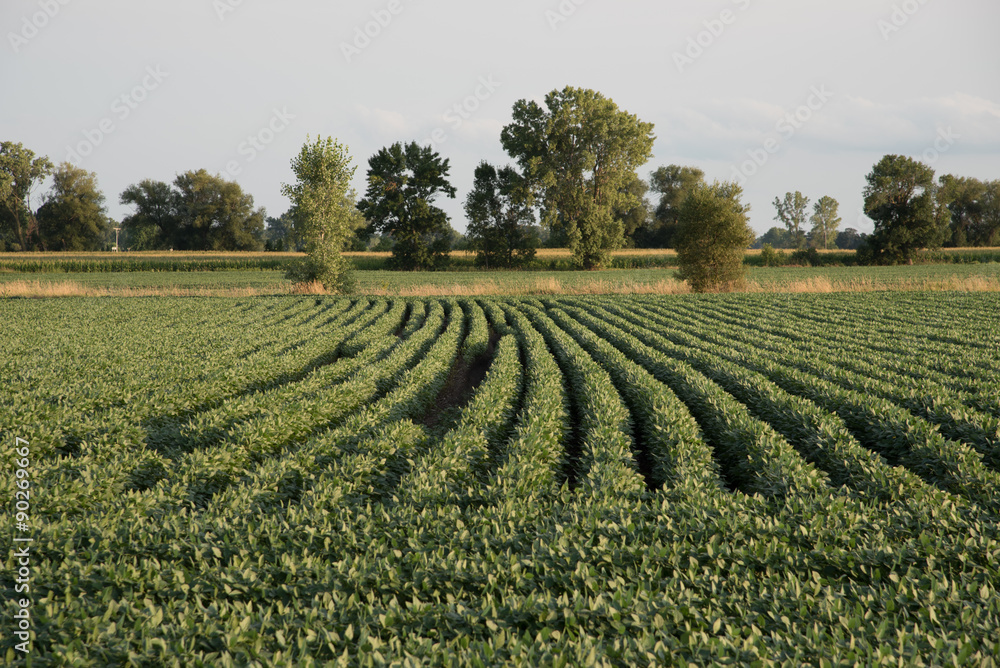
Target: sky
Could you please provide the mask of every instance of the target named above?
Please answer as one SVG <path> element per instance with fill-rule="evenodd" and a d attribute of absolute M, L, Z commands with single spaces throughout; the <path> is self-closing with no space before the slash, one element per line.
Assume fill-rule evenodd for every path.
<path fill-rule="evenodd" d="M 365 191 L 368 158 L 395 141 L 429 143 L 447 159 L 458 198 L 437 200 L 460 232 L 467 226 L 462 207 L 478 163 L 511 164 L 499 141 L 514 104 L 569 86 L 594 89 L 655 128 L 654 156 L 638 172 L 644 179 L 659 166 L 675 164 L 701 168 L 709 179 L 741 182 L 757 234 L 775 225 L 773 199 L 793 191 L 838 199 L 844 227 L 870 232 L 873 224 L 862 213 L 865 176 L 884 154 L 900 154 L 919 159 L 941 173 L 1000 180 L 1000 3 L 995 0 L 716 0 L 707 1 L 513 0 L 494 2 L 443 0 L 367 0 L 359 3 L 300 0 L 2 0 L 0 14 L 0 141 L 16 141 L 57 163 L 69 161 L 97 174 L 111 216 L 119 221 L 131 211 L 118 200 L 123 189 L 146 178 L 169 182 L 184 171 L 204 169 L 238 182 L 273 217 L 289 208 L 280 185 L 294 180 L 289 163 L 309 136 L 331 136 L 347 146 L 357 168 L 354 183 L 359 195 Z"/>

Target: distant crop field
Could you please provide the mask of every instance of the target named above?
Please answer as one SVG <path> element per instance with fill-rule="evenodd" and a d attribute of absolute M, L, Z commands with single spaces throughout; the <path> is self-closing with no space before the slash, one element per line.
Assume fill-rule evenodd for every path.
<path fill-rule="evenodd" d="M 906 293 L 498 298 L 292 297 L 0 300 L 3 457 L 28 473 L 0 477 L 5 499 L 24 499 L 14 536 L 29 537 L 27 573 L 0 572 L 11 620 L 18 577 L 29 581 L 34 665 L 324 665 L 351 656 L 358 664 L 683 665 L 995 665 L 1000 645 L 1000 294 Z M 13 662 L 12 640 L 6 633 L 1 651 Z"/>
<path fill-rule="evenodd" d="M 284 270 L 296 259 L 304 255 L 293 253 L 261 253 L 243 252 L 235 253 L 154 251 L 150 252 L 120 253 L 0 253 L 0 273 L 95 273 L 176 272 L 200 272 L 266 270 Z"/>
<path fill-rule="evenodd" d="M 5 273 L 33 273 L 44 274 L 77 273 L 173 272 L 179 273 L 266 270 L 285 271 L 303 254 L 293 253 L 150 251 L 117 253 L 0 253 L 0 277 Z M 677 253 L 669 249 L 624 249 L 613 252 L 608 270 L 675 269 L 678 265 Z M 925 254 L 919 264 L 977 264 L 1000 263 L 1000 249 L 980 248 L 946 249 Z M 538 249 L 535 259 L 522 269 L 528 272 L 576 271 L 571 254 L 568 249 Z M 350 252 L 344 254 L 351 259 L 355 269 L 363 271 L 379 271 L 387 269 L 390 252 Z M 819 251 L 813 263 L 825 267 L 851 266 L 855 264 L 856 253 L 852 251 Z M 480 270 L 475 261 L 475 252 L 453 251 L 447 273 L 474 273 Z M 809 266 L 808 260 L 795 258 L 791 251 L 778 251 L 779 264 L 790 267 Z M 763 267 L 760 250 L 747 250 L 745 262 L 750 267 Z"/>

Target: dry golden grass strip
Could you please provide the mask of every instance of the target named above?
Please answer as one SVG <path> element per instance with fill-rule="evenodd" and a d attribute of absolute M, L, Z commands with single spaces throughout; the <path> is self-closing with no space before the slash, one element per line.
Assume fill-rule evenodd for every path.
<path fill-rule="evenodd" d="M 924 277 L 901 280 L 890 280 L 882 281 L 868 277 L 860 277 L 847 280 L 839 280 L 820 275 L 804 279 L 787 282 L 748 281 L 746 292 L 759 293 L 818 293 L 896 291 L 902 292 L 923 291 L 940 292 L 947 291 L 970 292 L 1000 292 L 1000 277 L 992 276 L 974 276 Z"/>
<path fill-rule="evenodd" d="M 400 285 L 389 282 L 360 286 L 359 293 L 373 296 L 436 297 L 451 296 L 460 297 L 629 294 L 670 295 L 687 294 L 691 292 L 687 283 L 669 278 L 652 281 L 623 280 L 597 275 L 593 278 L 569 280 L 551 276 L 531 278 L 529 274 L 522 274 L 513 280 L 508 280 L 512 274 L 470 282 L 449 282 L 445 273 L 435 282 Z M 310 295 L 327 294 L 320 283 L 296 286 L 286 283 L 277 283 L 272 286 L 254 287 L 197 285 L 145 286 L 90 285 L 74 281 L 14 280 L 0 282 L 0 298 L 21 297 L 44 298 L 48 297 L 159 296 L 209 296 L 242 297 L 283 294 Z M 776 281 L 749 280 L 741 291 L 751 293 L 820 293 L 893 291 L 906 292 L 919 291 L 1000 292 L 1000 276 L 930 276 L 899 280 L 882 280 L 868 276 L 839 279 L 821 275 L 796 280 Z"/>
<path fill-rule="evenodd" d="M 196 296 L 217 297 L 247 297 L 278 294 L 288 294 L 289 290 L 281 285 L 276 289 L 266 289 L 247 287 L 227 287 L 213 288 L 201 286 L 146 286 L 142 287 L 124 286 L 94 286 L 72 281 L 19 281 L 0 282 L 0 298 L 14 298 L 104 297 Z"/>

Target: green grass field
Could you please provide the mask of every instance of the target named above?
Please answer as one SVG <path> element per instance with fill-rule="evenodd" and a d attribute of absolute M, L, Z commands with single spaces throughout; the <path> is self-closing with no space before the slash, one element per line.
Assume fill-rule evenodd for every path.
<path fill-rule="evenodd" d="M 912 293 L 574 297 L 531 299 L 409 299 L 266 296 L 235 298 L 84 298 L 0 300 L 0 427 L 7 470 L 0 484 L 12 507 L 8 535 L 32 538 L 23 572 L 0 572 L 8 624 L 24 598 L 34 636 L 32 665 L 302 666 L 325 665 L 995 665 L 1000 651 L 1000 294 Z M 14 665 L 13 635 L 4 633 L 0 654 Z"/>
<path fill-rule="evenodd" d="M 687 291 L 676 279 L 674 269 L 636 269 L 595 272 L 568 271 L 538 272 L 409 272 L 355 271 L 359 294 L 427 296 L 440 295 L 497 295 L 582 293 L 586 294 L 647 292 L 672 294 Z M 0 295 L 5 287 L 14 295 L 69 296 L 91 294 L 228 294 L 236 296 L 250 294 L 287 294 L 292 287 L 280 271 L 256 270 L 190 272 L 138 272 L 32 273 L 0 272 Z M 986 264 L 956 264 L 889 267 L 748 268 L 748 277 L 753 291 L 792 291 L 813 292 L 915 289 L 1000 290 L 1000 263 Z"/>

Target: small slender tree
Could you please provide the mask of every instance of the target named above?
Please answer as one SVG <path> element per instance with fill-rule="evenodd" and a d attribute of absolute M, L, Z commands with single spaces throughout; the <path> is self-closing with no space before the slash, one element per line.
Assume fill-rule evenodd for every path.
<path fill-rule="evenodd" d="M 842 220 L 838 214 L 839 204 L 836 199 L 825 195 L 815 203 L 813 215 L 810 220 L 812 225 L 811 236 L 814 244 L 824 249 L 830 249 L 834 244 Z"/>
<path fill-rule="evenodd" d="M 741 202 L 742 188 L 734 182 L 716 182 L 710 185 L 697 184 L 689 191 L 678 211 L 677 249 L 681 278 L 687 280 L 695 292 L 739 290 L 745 283 L 744 255 L 747 248 L 754 242 L 755 236 L 748 223 L 749 206 Z"/>
<path fill-rule="evenodd" d="M 806 237 L 803 229 L 807 221 L 807 208 L 810 200 L 797 190 L 795 193 L 787 192 L 783 199 L 776 197 L 773 203 L 777 212 L 775 219 L 783 224 L 791 235 L 796 248 L 803 249 L 806 244 Z"/>
<path fill-rule="evenodd" d="M 465 202 L 465 209 L 468 220 L 467 237 L 471 246 L 477 253 L 477 263 L 486 268 L 512 268 L 522 266 L 534 258 L 538 241 L 532 230 L 535 218 L 531 203 L 531 197 L 521 178 L 513 168 L 505 167 L 498 170 L 484 160 L 475 170 L 474 185 Z"/>
<path fill-rule="evenodd" d="M 308 139 L 298 154 L 290 163 L 297 183 L 282 185 L 282 193 L 290 199 L 295 210 L 296 230 L 304 240 L 307 257 L 289 270 L 289 278 L 296 283 L 320 282 L 326 290 L 337 293 L 348 293 L 353 287 L 349 261 L 341 253 L 351 240 L 361 217 L 357 209 L 351 183 L 356 167 L 352 167 L 348 148 L 330 137 L 325 138 L 318 136 L 313 142 Z"/>

